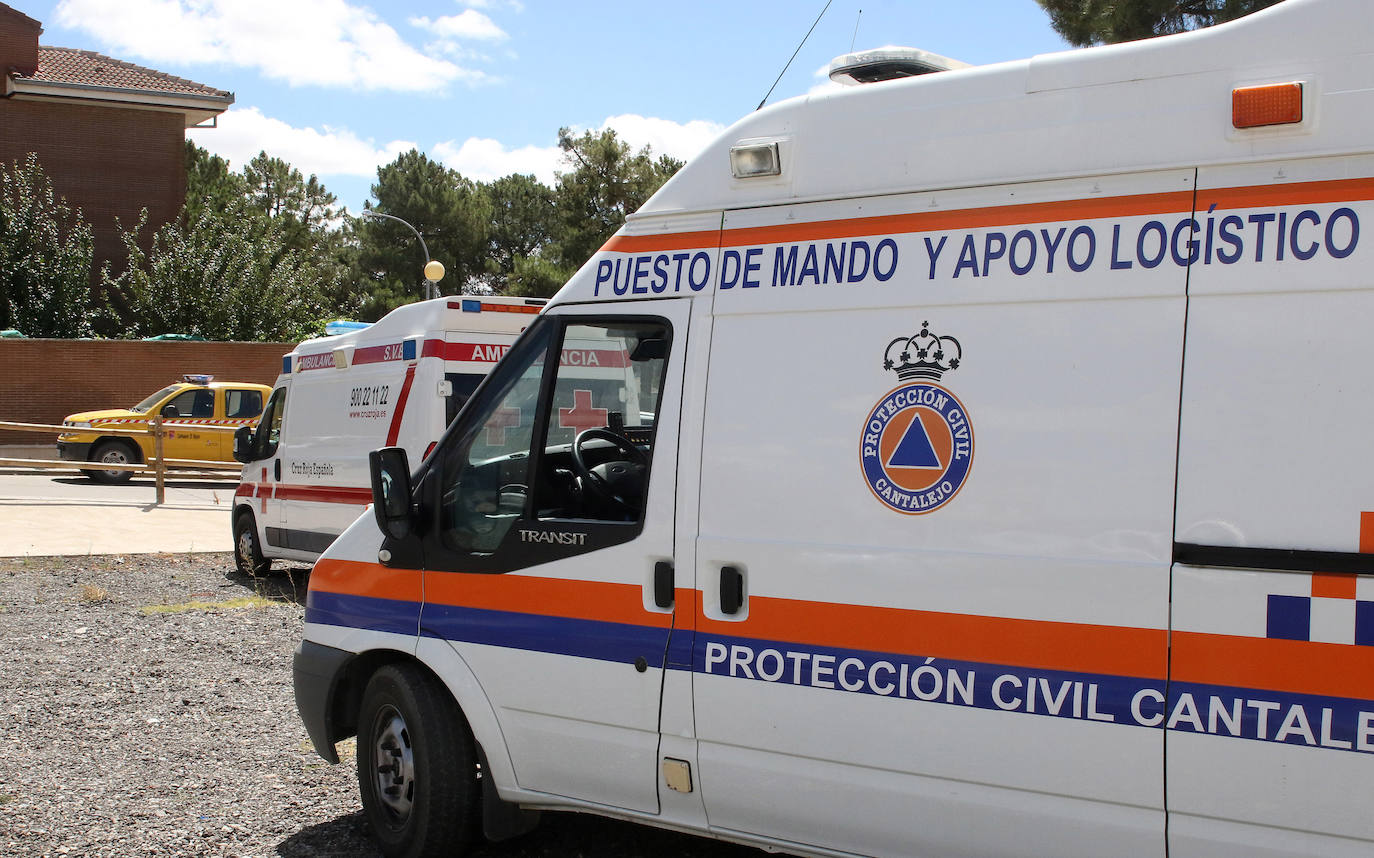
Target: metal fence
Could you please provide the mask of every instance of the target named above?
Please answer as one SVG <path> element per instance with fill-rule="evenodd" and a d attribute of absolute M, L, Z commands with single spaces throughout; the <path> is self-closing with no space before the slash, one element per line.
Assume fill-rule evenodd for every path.
<path fill-rule="evenodd" d="M 101 466 L 97 463 L 23 458 L 0 458 L 0 466 L 40 470 L 51 470 L 83 472 L 92 470 L 151 471 L 154 476 L 157 505 L 165 501 L 165 480 L 167 472 L 234 472 L 212 475 L 213 479 L 237 479 L 241 468 L 239 464 L 219 461 L 165 458 L 163 454 L 163 442 L 168 429 L 186 428 L 202 432 L 235 432 L 237 427 L 218 427 L 165 421 L 157 414 L 151 420 L 151 427 L 144 429 L 124 429 L 108 427 L 75 430 L 71 427 L 0 421 L 0 430 L 21 431 L 32 433 L 121 435 L 128 436 L 151 436 L 153 440 L 153 454 L 149 462 L 140 464 L 128 463 L 116 467 Z"/>

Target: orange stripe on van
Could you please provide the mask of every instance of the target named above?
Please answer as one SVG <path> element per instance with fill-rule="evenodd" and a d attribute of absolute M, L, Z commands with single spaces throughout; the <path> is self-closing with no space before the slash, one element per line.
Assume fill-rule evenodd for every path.
<path fill-rule="evenodd" d="M 667 251 L 697 249 L 709 247 L 717 247 L 721 232 L 714 230 L 630 236 L 626 235 L 613 236 L 602 246 L 601 250 L 618 252 L 633 253 L 645 251 Z"/>
<path fill-rule="evenodd" d="M 632 236 L 614 236 L 600 249 L 614 252 L 637 253 L 799 242 L 868 236 L 993 227 L 1007 227 L 1041 223 L 1170 214 L 1192 214 L 1193 191 L 1183 191 L 902 214 L 757 227 Z M 1374 199 L 1374 178 L 1353 179 L 1211 189 L 1198 192 L 1197 213 L 1202 214 L 1214 203 L 1220 209 L 1348 202 Z"/>
<path fill-rule="evenodd" d="M 1191 191 L 1155 194 L 977 208 L 940 212 L 926 212 L 820 222 L 734 229 L 724 231 L 722 246 L 756 245 L 813 241 L 864 236 L 978 228 L 1170 213 L 1181 214 L 1191 213 L 1193 196 Z"/>
<path fill-rule="evenodd" d="M 1374 198 L 1374 177 L 1354 179 L 1319 181 L 1198 190 L 1198 211 L 1203 214 L 1213 203 L 1224 209 L 1303 205 L 1359 201 Z"/>
<path fill-rule="evenodd" d="M 417 570 L 388 568 L 376 563 L 329 559 L 320 559 L 314 566 L 310 576 L 309 587 L 313 590 L 345 595 L 418 602 L 422 600 L 422 573 Z"/>
<path fill-rule="evenodd" d="M 698 630 L 705 633 L 835 647 L 991 663 L 1001 665 L 1095 673 L 1163 680 L 1167 669 L 1167 634 L 1166 630 L 993 617 L 750 596 L 748 619 L 739 622 L 721 621 L 699 616 Z"/>
<path fill-rule="evenodd" d="M 643 588 L 637 585 L 526 576 L 515 574 L 469 574 L 444 572 L 426 576 L 426 598 L 429 602 L 463 607 L 666 628 L 671 625 L 672 615 L 645 610 Z"/>
<path fill-rule="evenodd" d="M 371 562 L 322 559 L 316 563 L 310 582 L 311 589 L 342 595 L 416 601 L 425 600 L 429 603 L 554 617 L 623 623 L 665 628 L 671 625 L 673 615 L 648 611 L 644 608 L 642 588 L 634 585 L 503 574 L 437 572 L 424 574 L 417 570 L 393 569 Z"/>
<path fill-rule="evenodd" d="M 797 242 L 865 236 L 1038 223 L 1171 213 L 1186 214 L 1192 211 L 1193 193 L 1189 191 L 985 207 L 946 211 L 913 213 L 722 230 L 720 243 L 723 247 Z M 661 251 L 716 246 L 715 231 L 704 231 L 653 236 L 615 236 L 601 249 L 619 252 Z"/>
<path fill-rule="evenodd" d="M 1374 647 L 1177 631 L 1020 619 L 750 596 L 748 618 L 740 622 L 716 620 L 703 616 L 701 591 L 678 589 L 679 625 L 712 635 L 960 660 L 1027 668 L 1092 673 L 1159 680 L 1360 699 L 1374 699 Z M 645 610 L 643 588 L 638 585 L 511 575 L 434 573 L 424 576 L 423 588 L 430 603 L 527 614 L 667 628 L 673 616 Z M 374 563 L 321 559 L 311 574 L 310 589 L 333 593 L 420 602 L 422 589 L 420 571 L 389 569 Z M 688 604 L 694 604 L 696 617 L 685 616 Z"/>
<path fill-rule="evenodd" d="M 1374 699 L 1374 647 L 1175 631 L 1172 636 L 1172 679 L 1176 681 L 1362 699 Z"/>
<path fill-rule="evenodd" d="M 1360 512 L 1359 552 L 1363 553 L 1374 553 L 1374 512 L 1366 512 Z"/>

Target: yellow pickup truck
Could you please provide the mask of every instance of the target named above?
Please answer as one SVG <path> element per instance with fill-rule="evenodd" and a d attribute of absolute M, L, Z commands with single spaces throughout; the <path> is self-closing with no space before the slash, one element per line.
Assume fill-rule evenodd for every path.
<path fill-rule="evenodd" d="M 231 429 L 255 423 L 272 388 L 261 384 L 233 382 L 215 382 L 210 375 L 184 375 L 182 381 L 168 385 L 131 408 L 90 411 L 69 415 L 62 423 L 74 431 L 58 436 L 57 453 L 62 460 L 101 463 L 102 469 L 82 471 L 97 482 L 112 483 L 127 481 L 133 472 L 117 466 L 150 461 L 153 453 L 153 436 L 104 435 L 100 430 L 104 428 L 133 429 L 148 428 L 153 416 L 161 414 L 167 431 L 162 451 L 166 458 L 232 462 L 233 433 L 210 427 Z"/>

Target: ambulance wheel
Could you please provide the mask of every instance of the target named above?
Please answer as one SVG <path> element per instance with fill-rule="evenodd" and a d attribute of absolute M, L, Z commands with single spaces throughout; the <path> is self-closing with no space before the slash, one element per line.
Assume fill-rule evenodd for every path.
<path fill-rule="evenodd" d="M 445 690 L 434 680 L 412 664 L 394 664 L 383 667 L 372 676 L 362 697 L 357 726 L 357 766 L 362 804 L 375 841 L 388 858 L 461 854 L 480 832 L 478 768 L 475 745 L 465 722 Z"/>
<path fill-rule="evenodd" d="M 127 442 L 115 440 L 108 440 L 99 443 L 93 448 L 89 461 L 109 465 L 124 465 L 137 463 L 138 459 Z M 107 484 L 116 484 L 126 482 L 131 479 L 133 472 L 128 470 L 103 469 L 101 470 L 85 470 L 84 473 L 91 479 L 97 482 Z"/>
<path fill-rule="evenodd" d="M 254 518 L 250 511 L 236 516 L 234 523 L 234 537 L 236 570 L 241 574 L 250 577 L 264 576 L 271 571 L 271 561 L 262 555 Z"/>

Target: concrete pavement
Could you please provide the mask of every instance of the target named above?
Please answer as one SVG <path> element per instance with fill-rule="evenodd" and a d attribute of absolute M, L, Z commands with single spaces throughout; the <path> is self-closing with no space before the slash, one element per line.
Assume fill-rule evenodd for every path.
<path fill-rule="evenodd" d="M 136 476 L 126 484 L 111 486 L 100 485 L 76 473 L 6 469 L 0 470 L 0 557 L 149 553 L 231 552 L 230 512 L 237 479 L 198 480 L 174 479 L 165 483 L 165 504 L 156 505 L 153 478 Z M 0 458 L 56 458 L 51 447 L 0 446 Z"/>

